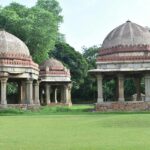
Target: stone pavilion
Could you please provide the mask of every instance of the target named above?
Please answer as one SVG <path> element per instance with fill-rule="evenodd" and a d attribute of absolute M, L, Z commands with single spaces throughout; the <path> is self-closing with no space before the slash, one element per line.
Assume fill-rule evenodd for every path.
<path fill-rule="evenodd" d="M 71 103 L 71 81 L 70 70 L 65 67 L 64 66 L 61 62 L 53 58 L 50 58 L 42 63 L 40 66 L 40 75 L 39 77 L 41 81 L 40 82 L 40 101 L 42 105 L 47 105 L 61 103 L 61 104 L 70 105 Z"/>
<path fill-rule="evenodd" d="M 32 57 L 30 55 L 29 50 L 25 44 L 19 39 L 15 36 L 1 29 L 0 34 L 0 105 L 1 107 L 5 107 L 9 105 L 10 104 L 16 104 L 39 105 L 39 88 L 38 78 L 39 74 L 39 69 L 37 64 L 32 61 Z M 17 84 L 18 90 L 18 97 L 16 97 L 16 101 L 10 101 L 8 104 L 7 97 L 7 84 L 10 82 L 14 82 Z"/>
<path fill-rule="evenodd" d="M 130 21 L 128 21 L 123 24 L 117 27 L 110 32 L 106 37 L 103 42 L 102 47 L 99 51 L 96 64 L 97 64 L 97 68 L 89 71 L 89 72 L 97 77 L 97 81 L 98 95 L 97 99 L 96 110 L 102 111 L 117 110 L 141 110 L 150 109 L 150 103 L 149 105 L 150 99 L 150 33 L 147 28 L 145 28 L 137 24 Z M 103 79 L 114 79 L 116 84 L 116 102 L 104 102 L 103 93 Z M 126 101 L 124 95 L 124 80 L 129 77 L 134 78 L 136 89 L 136 101 Z M 145 86 L 145 97 L 144 102 L 141 98 L 141 79 L 144 78 Z"/>

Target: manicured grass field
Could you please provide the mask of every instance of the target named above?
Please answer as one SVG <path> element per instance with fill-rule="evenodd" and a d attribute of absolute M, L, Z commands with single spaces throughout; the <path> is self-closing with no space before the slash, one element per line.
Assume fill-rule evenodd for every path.
<path fill-rule="evenodd" d="M 0 116 L 0 150 L 150 150 L 150 112 L 144 113 L 101 113 L 87 112 L 77 111 L 77 107 L 73 107 L 72 111 L 66 110 L 68 111 L 55 112 L 53 107 L 53 111 L 46 108 L 41 111 L 34 113 L 28 112 L 19 114 L 14 114 L 14 116 L 6 116 L 3 113 L 3 116 Z"/>

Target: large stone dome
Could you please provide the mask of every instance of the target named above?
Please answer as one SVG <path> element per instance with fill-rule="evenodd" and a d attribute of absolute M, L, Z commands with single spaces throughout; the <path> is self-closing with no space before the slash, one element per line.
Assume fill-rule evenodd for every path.
<path fill-rule="evenodd" d="M 13 55 L 17 54 L 21 55 L 30 56 L 29 49 L 27 47 L 20 39 L 13 35 L 3 30 L 1 30 L 0 33 L 0 53 L 15 54 Z"/>
<path fill-rule="evenodd" d="M 103 42 L 102 47 L 104 49 L 120 46 L 125 46 L 142 45 L 150 45 L 150 33 L 147 28 L 145 28 L 130 21 L 127 21 L 127 22 L 117 27 L 110 32 L 106 37 Z"/>
<path fill-rule="evenodd" d="M 114 73 L 115 72 L 130 72 L 131 74 L 137 71 L 141 72 L 144 71 L 150 71 L 150 33 L 147 28 L 145 28 L 130 21 L 127 21 L 127 22 L 119 26 L 110 32 L 105 39 L 103 43 L 102 47 L 99 51 L 96 64 L 97 64 L 97 69 L 93 70 L 90 71 L 95 73 L 100 72 Z"/>
<path fill-rule="evenodd" d="M 0 30 L 0 77 L 1 77 L 6 73 L 8 78 L 14 76 L 12 77 L 19 78 L 31 78 L 36 79 L 38 78 L 39 70 L 39 69 L 37 64 L 33 62 L 32 58 L 30 55 L 29 50 L 25 44 L 25 43 L 15 36 L 9 33 L 4 30 Z M 19 76 L 16 76 L 17 75 Z"/>

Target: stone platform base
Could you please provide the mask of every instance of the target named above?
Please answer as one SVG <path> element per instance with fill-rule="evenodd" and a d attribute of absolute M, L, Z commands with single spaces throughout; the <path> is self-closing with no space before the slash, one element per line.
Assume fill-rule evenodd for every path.
<path fill-rule="evenodd" d="M 95 106 L 95 110 L 98 111 L 104 112 L 123 111 L 143 111 L 150 110 L 150 102 L 140 101 L 135 101 L 137 102 L 130 101 L 132 102 L 109 102 L 97 103 Z"/>
<path fill-rule="evenodd" d="M 36 104 L 13 104 L 1 105 L 0 103 L 0 109 L 9 108 L 19 108 L 24 110 L 29 109 L 39 109 L 40 107 L 40 105 Z"/>

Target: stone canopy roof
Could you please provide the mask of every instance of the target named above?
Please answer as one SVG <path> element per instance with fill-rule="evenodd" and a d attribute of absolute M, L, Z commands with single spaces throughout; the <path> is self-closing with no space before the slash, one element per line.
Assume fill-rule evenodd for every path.
<path fill-rule="evenodd" d="M 5 76 L 2 74 L 7 74 L 7 77 L 14 78 L 28 78 L 37 79 L 39 74 L 39 71 L 38 64 L 34 63 L 34 61 L 33 61 L 28 48 L 25 44 L 25 43 L 15 36 L 9 33 L 4 30 L 0 30 L 0 77 Z"/>
<path fill-rule="evenodd" d="M 13 35 L 9 33 L 4 30 L 1 30 L 0 33 L 0 53 L 5 53 L 18 54 L 22 54 L 28 56 L 30 56 L 29 49 L 27 47 L 20 39 Z"/>
<path fill-rule="evenodd" d="M 50 70 L 64 70 L 64 64 L 63 66 L 62 62 L 58 61 L 57 59 L 51 58 L 45 61 L 40 65 L 40 69 L 45 70 L 47 66 L 49 69 Z"/>
<path fill-rule="evenodd" d="M 117 27 L 110 32 L 105 38 L 101 48 L 99 51 L 96 63 L 97 64 L 97 68 L 89 71 L 89 72 L 96 73 L 101 73 L 112 72 L 110 73 L 121 72 L 149 72 L 150 70 L 150 33 L 148 29 L 134 23 L 130 21 L 128 21 L 123 24 Z"/>
<path fill-rule="evenodd" d="M 110 32 L 106 37 L 103 42 L 102 47 L 99 52 L 99 54 L 97 60 L 98 62 L 105 61 L 137 61 L 150 60 L 150 32 L 148 29 L 134 23 L 130 21 L 127 21 L 127 22 L 117 27 Z"/>
<path fill-rule="evenodd" d="M 103 42 L 102 47 L 104 49 L 114 47 L 121 45 L 123 46 L 128 45 L 128 46 L 135 45 L 150 45 L 150 33 L 147 28 L 145 28 L 130 21 L 128 21 L 123 24 L 117 27 L 110 32 L 106 37 Z"/>
<path fill-rule="evenodd" d="M 40 66 L 40 77 L 41 81 L 46 82 L 71 82 L 70 70 L 65 67 L 59 60 L 52 58 L 49 59 L 43 62 Z"/>

